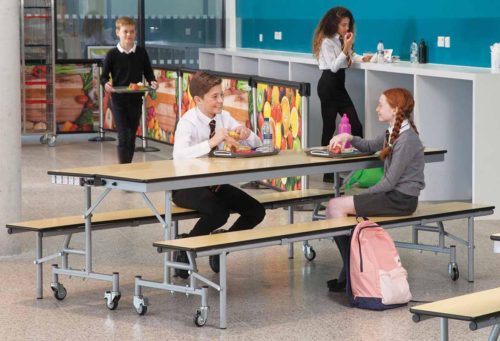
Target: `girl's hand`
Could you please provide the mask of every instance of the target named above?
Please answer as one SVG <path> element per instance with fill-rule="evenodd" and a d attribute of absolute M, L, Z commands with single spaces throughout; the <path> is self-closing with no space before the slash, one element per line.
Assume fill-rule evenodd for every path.
<path fill-rule="evenodd" d="M 150 86 L 154 89 L 158 89 L 158 83 L 156 81 L 152 81 L 150 84 Z"/>
<path fill-rule="evenodd" d="M 350 32 L 349 32 L 345 35 L 349 38 L 344 37 L 344 53 L 349 51 L 351 48 L 354 42 L 354 35 Z"/>
<path fill-rule="evenodd" d="M 330 141 L 329 148 L 330 146 L 330 150 L 332 150 L 338 145 L 340 145 L 342 149 L 343 148 L 346 142 L 351 141 L 353 137 L 352 136 L 352 135 L 346 133 L 342 133 L 333 137 Z"/>
<path fill-rule="evenodd" d="M 369 62 L 371 60 L 372 56 L 366 56 L 364 57 L 363 57 L 362 61 L 365 62 Z"/>

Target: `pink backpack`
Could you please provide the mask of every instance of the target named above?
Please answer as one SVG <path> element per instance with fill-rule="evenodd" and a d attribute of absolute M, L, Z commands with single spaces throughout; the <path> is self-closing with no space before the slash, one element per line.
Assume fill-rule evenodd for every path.
<path fill-rule="evenodd" d="M 380 226 L 363 217 L 364 221 L 358 224 L 351 235 L 350 251 L 347 260 L 347 292 L 352 307 L 376 310 L 384 310 L 399 307 L 407 304 L 412 298 L 407 278 L 407 272 L 402 266 L 401 261 L 391 236 Z"/>

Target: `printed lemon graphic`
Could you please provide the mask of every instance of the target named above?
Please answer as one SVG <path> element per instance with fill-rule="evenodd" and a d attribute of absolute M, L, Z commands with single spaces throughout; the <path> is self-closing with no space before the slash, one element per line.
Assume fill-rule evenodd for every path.
<path fill-rule="evenodd" d="M 278 102 L 279 104 L 279 87 L 277 86 L 273 86 L 272 95 L 272 104 L 276 104 L 276 106 Z"/>
<path fill-rule="evenodd" d="M 301 99 L 301 95 L 298 92 L 297 90 L 296 101 L 295 105 L 296 107 L 299 111 L 300 112 Z"/>
<path fill-rule="evenodd" d="M 270 102 L 266 102 L 264 106 L 264 118 L 271 118 L 271 107 L 269 103 Z"/>
<path fill-rule="evenodd" d="M 297 109 L 294 107 L 292 110 L 290 120 L 292 134 L 294 138 L 296 138 L 298 134 L 299 125 L 299 121 Z"/>
<path fill-rule="evenodd" d="M 281 129 L 282 125 L 281 122 L 277 122 L 279 123 L 276 123 L 275 136 L 275 148 L 277 149 L 281 149 L 281 142 L 282 138 Z"/>
<path fill-rule="evenodd" d="M 281 102 L 282 116 L 282 122 L 284 129 L 284 136 L 287 136 L 289 131 L 290 125 L 290 107 L 289 102 L 287 97 L 283 97 Z"/>

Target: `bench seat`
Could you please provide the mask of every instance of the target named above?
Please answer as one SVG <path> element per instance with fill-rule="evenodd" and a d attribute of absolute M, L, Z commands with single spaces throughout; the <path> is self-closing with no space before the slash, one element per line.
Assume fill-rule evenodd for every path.
<path fill-rule="evenodd" d="M 448 319 L 470 321 L 470 329 L 473 330 L 493 325 L 495 326 L 492 331 L 492 335 L 490 335 L 490 340 L 497 340 L 500 329 L 500 292 L 500 288 L 496 288 L 489 290 L 483 291 L 421 305 L 411 308 L 410 312 L 414 314 L 413 321 L 418 322 L 435 317 L 441 318 L 441 336 L 442 340 L 448 340 Z"/>
<path fill-rule="evenodd" d="M 283 226 L 264 228 L 254 230 L 195 237 L 190 238 L 155 242 L 153 246 L 167 250 L 179 250 L 197 252 L 226 248 L 246 244 L 258 243 L 268 241 L 286 238 L 292 238 L 301 236 L 318 234 L 327 232 L 347 230 L 357 225 L 355 217 L 347 217 L 313 222 L 300 223 Z M 368 217 L 371 221 L 375 222 L 381 226 L 418 224 L 421 220 L 446 220 L 447 217 L 453 217 L 458 214 L 471 215 L 475 213 L 488 212 L 494 209 L 494 206 L 481 205 L 457 202 L 420 206 L 415 213 L 409 216 L 387 217 Z"/>
<path fill-rule="evenodd" d="M 311 203 L 319 203 L 328 200 L 334 196 L 335 192 L 330 190 L 309 189 L 299 191 L 279 192 L 265 194 L 255 195 L 254 198 L 264 205 L 266 209 L 273 209 L 295 205 Z M 140 208 L 127 210 L 99 213 L 93 213 L 92 222 L 93 229 L 97 229 L 107 227 L 135 226 L 145 224 L 157 223 L 158 221 L 156 217 L 150 208 Z M 67 229 L 81 229 L 83 233 L 85 226 L 85 219 L 80 215 L 78 216 L 73 216 L 38 220 L 8 224 L 5 226 L 9 229 L 9 233 L 24 232 L 42 232 L 61 231 Z M 175 206 L 172 206 L 172 217 L 174 221 L 196 218 L 199 217 L 199 213 L 193 210 Z M 165 213 L 165 206 L 157 206 L 156 209 L 163 217 Z"/>

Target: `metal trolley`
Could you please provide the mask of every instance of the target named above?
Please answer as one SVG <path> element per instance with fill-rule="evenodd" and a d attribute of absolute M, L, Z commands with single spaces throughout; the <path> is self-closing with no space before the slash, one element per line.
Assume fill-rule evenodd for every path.
<path fill-rule="evenodd" d="M 55 96 L 55 20 L 55 5 L 54 0 L 21 0 L 21 56 L 22 68 L 21 72 L 22 82 L 21 96 L 22 102 L 22 135 L 41 135 L 40 142 L 53 147 L 56 142 L 56 119 Z"/>

